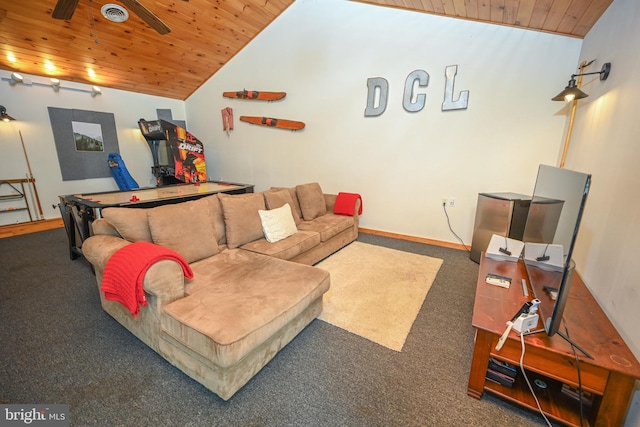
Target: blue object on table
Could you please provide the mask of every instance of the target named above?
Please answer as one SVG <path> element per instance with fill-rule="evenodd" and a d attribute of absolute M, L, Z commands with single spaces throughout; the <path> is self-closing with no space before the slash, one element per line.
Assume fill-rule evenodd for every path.
<path fill-rule="evenodd" d="M 112 174 L 119 188 L 119 190 L 123 191 L 135 189 L 139 188 L 139 186 L 129 173 L 124 162 L 121 157 L 119 153 L 110 153 L 108 156 L 108 164 L 110 168 Z"/>

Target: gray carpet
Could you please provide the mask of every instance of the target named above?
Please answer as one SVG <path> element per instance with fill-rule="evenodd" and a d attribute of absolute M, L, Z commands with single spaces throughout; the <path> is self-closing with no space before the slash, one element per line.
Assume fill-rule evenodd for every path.
<path fill-rule="evenodd" d="M 544 425 L 541 417 L 488 395 L 479 401 L 466 395 L 467 379 L 473 347 L 472 310 L 478 266 L 462 251 L 362 234 L 359 241 L 441 258 L 444 262 L 407 339 L 402 352 L 393 351 L 319 320 L 313 322 L 227 403 L 176 369 L 134 337 L 101 310 L 95 280 L 86 260 L 69 260 L 64 229 L 58 229 L 0 240 L 0 403 L 57 403 L 70 405 L 71 424 L 75 426 L 454 426 L 513 426 Z"/>

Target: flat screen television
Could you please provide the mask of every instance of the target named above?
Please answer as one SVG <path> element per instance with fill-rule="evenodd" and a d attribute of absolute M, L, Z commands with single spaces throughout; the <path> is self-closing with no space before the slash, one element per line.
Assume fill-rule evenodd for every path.
<path fill-rule="evenodd" d="M 551 336 L 557 333 L 568 340 L 568 337 L 559 330 L 568 297 L 575 264 L 571 258 L 576 240 L 591 181 L 592 175 L 540 164 L 523 236 L 525 245 L 523 257 L 527 273 L 535 298 L 540 300 L 539 312 L 547 334 Z"/>

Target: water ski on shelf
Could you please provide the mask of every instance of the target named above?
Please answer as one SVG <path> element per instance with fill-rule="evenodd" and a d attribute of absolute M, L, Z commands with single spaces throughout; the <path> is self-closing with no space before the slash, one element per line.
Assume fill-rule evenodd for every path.
<path fill-rule="evenodd" d="M 241 116 L 240 121 L 262 126 L 293 130 L 300 130 L 305 127 L 305 123 L 291 120 L 275 118 L 259 117 L 245 116 Z"/>
<path fill-rule="evenodd" d="M 279 92 L 257 91 L 253 91 L 241 90 L 243 91 L 227 92 L 223 92 L 223 96 L 228 98 L 256 100 L 273 101 L 282 99 L 286 96 L 286 92 Z"/>

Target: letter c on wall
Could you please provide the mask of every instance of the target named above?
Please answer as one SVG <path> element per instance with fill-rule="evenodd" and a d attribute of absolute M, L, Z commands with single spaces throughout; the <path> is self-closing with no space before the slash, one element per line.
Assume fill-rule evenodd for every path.
<path fill-rule="evenodd" d="M 417 112 L 423 109 L 425 105 L 426 98 L 426 94 L 417 94 L 415 102 L 412 103 L 414 82 L 418 81 L 418 87 L 427 87 L 429 82 L 429 74 L 423 70 L 415 70 L 409 74 L 405 82 L 403 101 L 403 106 L 406 111 L 411 112 Z"/>

